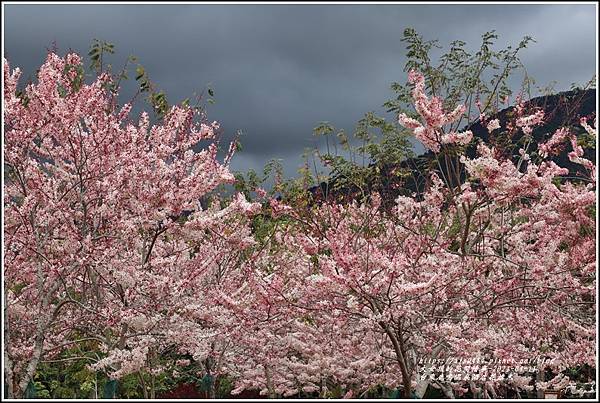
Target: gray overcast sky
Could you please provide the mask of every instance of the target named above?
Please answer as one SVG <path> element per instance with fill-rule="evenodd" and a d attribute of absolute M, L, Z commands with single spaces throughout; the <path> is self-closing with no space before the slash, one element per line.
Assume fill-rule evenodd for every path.
<path fill-rule="evenodd" d="M 498 47 L 517 43 L 526 34 L 538 41 L 525 50 L 522 59 L 530 74 L 542 85 L 557 80 L 559 90 L 567 89 L 572 82 L 587 82 L 595 72 L 596 44 L 596 10 L 594 4 L 572 5 L 515 4 L 497 5 L 420 5 L 398 4 L 372 5 L 220 5 L 198 4 L 174 5 L 33 5 L 5 4 L 4 23 L 5 56 L 13 67 L 21 66 L 26 80 L 44 60 L 47 48 L 55 41 L 61 53 L 69 49 L 86 54 L 93 37 L 112 42 L 116 45 L 115 65 L 120 65 L 130 53 L 136 55 L 158 87 L 165 90 L 170 101 L 179 101 L 211 84 L 216 93 L 217 103 L 209 107 L 209 118 L 219 120 L 228 134 L 243 130 L 244 150 L 233 159 L 232 169 L 261 168 L 270 158 L 283 158 L 287 175 L 294 175 L 304 148 L 316 146 L 312 130 L 321 120 L 350 131 L 366 111 L 382 112 L 381 105 L 393 96 L 389 86 L 393 81 L 404 81 L 404 45 L 400 40 L 405 27 L 413 27 L 428 39 L 439 39 L 444 46 L 456 38 L 476 47 L 483 32 L 495 29 L 499 35 Z"/>

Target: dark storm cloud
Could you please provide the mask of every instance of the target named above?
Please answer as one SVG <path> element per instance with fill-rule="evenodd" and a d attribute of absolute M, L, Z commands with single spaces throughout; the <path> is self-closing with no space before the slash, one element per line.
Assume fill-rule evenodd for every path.
<path fill-rule="evenodd" d="M 5 55 L 13 66 L 21 66 L 28 78 L 44 59 L 47 48 L 55 41 L 61 52 L 70 49 L 85 54 L 92 39 L 97 38 L 115 43 L 118 54 L 112 59 L 117 66 L 130 54 L 136 54 L 152 78 L 172 101 L 180 101 L 210 84 L 216 91 L 217 103 L 209 108 L 210 117 L 220 121 L 229 135 L 242 129 L 245 150 L 234 159 L 234 169 L 259 168 L 270 158 L 284 158 L 287 174 L 293 174 L 298 166 L 303 148 L 316 145 L 310 131 L 318 122 L 327 120 L 337 127 L 351 130 L 366 110 L 382 111 L 381 104 L 392 96 L 389 86 L 392 81 L 404 81 L 404 46 L 400 41 L 404 28 L 411 26 L 429 39 L 438 38 L 444 45 L 457 38 L 477 47 L 482 32 L 496 29 L 500 36 L 499 45 L 516 44 L 526 34 L 538 40 L 522 55 L 529 72 L 541 84 L 557 81 L 557 90 L 567 89 L 572 82 L 583 82 L 590 79 L 595 70 L 595 5 L 235 5 L 5 5 Z"/>

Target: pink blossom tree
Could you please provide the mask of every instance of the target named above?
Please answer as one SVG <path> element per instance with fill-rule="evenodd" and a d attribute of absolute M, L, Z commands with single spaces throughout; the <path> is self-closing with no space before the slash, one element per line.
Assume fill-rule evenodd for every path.
<path fill-rule="evenodd" d="M 17 92 L 20 69 L 11 70 L 4 61 L 5 145 L 6 182 L 5 187 L 5 335 L 6 373 L 10 396 L 22 396 L 40 361 L 53 359 L 64 348 L 79 342 L 93 340 L 107 353 L 115 376 L 141 368 L 149 356 L 156 355 L 164 338 L 186 338 L 184 345 L 194 344 L 201 327 L 186 332 L 186 321 L 175 320 L 180 310 L 190 303 L 203 304 L 202 293 L 208 286 L 207 273 L 213 274 L 224 262 L 233 261 L 249 243 L 244 217 L 256 209 L 239 194 L 225 209 L 215 202 L 211 209 L 203 209 L 199 201 L 219 185 L 234 181 L 226 166 L 234 150 L 231 146 L 223 165 L 217 161 L 217 122 L 208 123 L 202 114 L 187 106 L 173 106 L 159 123 L 151 125 L 149 116 L 144 112 L 136 123 L 129 117 L 131 104 L 118 107 L 110 90 L 116 82 L 108 73 L 102 73 L 89 84 L 85 83 L 81 59 L 75 54 L 68 54 L 64 59 L 51 52 L 38 72 L 37 82 Z M 193 151 L 202 139 L 212 142 L 205 150 Z M 225 241 L 230 248 L 218 248 Z"/>
<path fill-rule="evenodd" d="M 275 200 L 272 206 L 289 220 L 276 231 L 271 248 L 275 251 L 266 262 L 269 274 L 260 292 L 269 308 L 276 306 L 286 322 L 272 314 L 263 318 L 260 340 L 268 341 L 268 347 L 255 351 L 238 382 L 238 391 L 248 387 L 261 388 L 264 393 L 290 395 L 304 391 L 323 391 L 324 380 L 333 379 L 350 390 L 363 391 L 375 385 L 402 386 L 404 397 L 423 396 L 429 384 L 452 396 L 470 391 L 476 396 L 496 396 L 500 387 L 526 391 L 532 378 L 517 367 L 513 376 L 480 377 L 432 378 L 426 363 L 431 359 L 475 359 L 482 363 L 491 361 L 534 362 L 540 372 L 550 367 L 556 373 L 580 364 L 593 364 L 595 353 L 595 176 L 595 165 L 584 159 L 574 137 L 559 129 L 545 148 L 571 138 L 570 160 L 583 165 L 589 172 L 586 182 L 557 184 L 556 178 L 569 172 L 544 158 L 532 162 L 528 149 L 522 149 L 516 163 L 484 144 L 479 145 L 477 158 L 467 158 L 458 147 L 471 141 L 472 133 L 444 132 L 444 126 L 458 120 L 465 109 L 459 106 L 450 113 L 443 111 L 441 100 L 425 96 L 422 75 L 412 71 L 408 79 L 415 84 L 413 94 L 420 121 L 401 114 L 399 122 L 414 131 L 415 136 L 434 152 L 457 152 L 468 179 L 461 185 L 433 174 L 431 185 L 422 197 L 398 197 L 394 211 L 383 211 L 378 195 L 372 195 L 369 203 L 344 205 L 326 203 L 308 210 L 284 208 Z M 514 125 L 527 135 L 535 125 L 542 123 L 543 113 L 535 112 L 531 117 L 516 113 Z M 596 130 L 586 123 L 585 128 L 592 137 Z M 256 343 L 256 334 L 248 333 L 250 344 Z M 343 374 L 336 368 L 338 363 L 350 371 Z M 489 130 L 501 129 L 495 121 Z"/>
<path fill-rule="evenodd" d="M 310 393 L 324 397 L 357 395 L 377 386 L 401 387 L 404 397 L 422 397 L 430 384 L 452 397 L 469 391 L 478 396 L 496 396 L 499 388 L 532 389 L 527 371 L 517 370 L 515 376 L 490 379 L 434 378 L 428 359 L 540 360 L 539 371 L 548 367 L 555 372 L 593 361 L 595 353 L 595 231 L 596 169 L 568 127 L 559 129 L 533 153 L 527 141 L 515 163 L 498 148 L 480 143 L 475 157 L 468 157 L 464 149 L 474 141 L 472 132 L 454 130 L 466 110 L 461 104 L 446 112 L 441 98 L 427 96 L 422 74 L 410 72 L 416 116 L 399 115 L 399 122 L 436 155 L 454 159 L 460 173 L 454 179 L 441 170 L 430 175 L 430 185 L 423 195 L 400 196 L 391 210 L 384 208 L 377 193 L 363 203 L 289 206 L 275 199 L 261 207 L 238 194 L 230 201 L 215 199 L 209 204 L 201 203 L 217 186 L 234 181 L 227 167 L 235 148 L 231 145 L 222 164 L 217 159 L 219 126 L 191 107 L 173 105 L 155 125 L 144 112 L 134 121 L 129 103 L 119 107 L 113 94 L 115 79 L 105 72 L 86 84 L 80 57 L 72 53 L 62 58 L 51 52 L 38 73 L 38 81 L 18 91 L 19 70 L 4 64 L 5 145 L 5 372 L 10 396 L 22 397 L 40 362 L 62 359 L 59 352 L 77 343 L 93 342 L 100 353 L 90 361 L 91 367 L 117 378 L 137 372 L 146 397 L 154 397 L 152 385 L 144 385 L 145 379 L 183 364 L 179 360 L 167 365 L 159 356 L 168 350 L 193 357 L 210 379 L 223 374 L 234 378 L 236 392 L 254 388 L 271 397 Z M 529 135 L 545 118 L 540 110 L 529 114 L 519 102 L 513 121 L 503 127 L 497 119 L 485 123 L 492 136 L 506 130 Z M 570 147 L 569 159 L 588 173 L 580 182 L 559 181 L 569 171 L 548 159 L 563 147 Z M 248 218 L 260 212 L 271 217 L 273 226 L 260 240 Z M 561 374 L 537 386 L 571 387 Z M 584 119 L 580 125 L 594 138 L 597 129 Z M 212 142 L 207 148 L 197 151 L 202 140 Z"/>

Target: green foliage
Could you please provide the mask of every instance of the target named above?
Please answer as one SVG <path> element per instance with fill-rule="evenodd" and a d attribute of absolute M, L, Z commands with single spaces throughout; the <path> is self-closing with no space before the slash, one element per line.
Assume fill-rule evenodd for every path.
<path fill-rule="evenodd" d="M 66 89 L 60 82 L 57 86 L 57 90 L 61 98 L 65 98 L 70 94 L 77 92 L 81 87 L 83 85 L 85 74 L 83 67 L 79 65 L 72 65 L 66 64 L 62 74 L 66 77 L 69 77 L 69 85 Z M 25 107 L 28 103 L 28 98 L 26 103 L 24 103 Z M 69 74 L 73 72 L 76 74 Z M 69 93 L 69 89 L 71 90 Z"/>
<path fill-rule="evenodd" d="M 80 65 L 74 66 L 76 65 L 72 65 L 66 64 L 63 73 L 65 75 L 70 75 L 71 72 L 75 72 L 74 77 L 70 78 L 70 86 L 73 92 L 78 92 L 82 85 L 83 85 L 85 74 L 83 67 Z"/>
<path fill-rule="evenodd" d="M 120 381 L 118 387 L 118 392 L 120 397 L 128 398 L 139 398 L 143 397 L 143 391 L 140 390 L 142 386 L 138 377 L 136 375 L 138 374 L 130 374 L 123 377 Z M 110 395 L 110 388 L 107 392 L 106 387 L 104 390 L 107 395 Z"/>
<path fill-rule="evenodd" d="M 29 390 L 30 395 L 39 398 L 69 399 L 108 398 L 132 398 L 136 399 L 149 397 L 152 388 L 155 395 L 174 389 L 180 384 L 195 384 L 200 388 L 207 385 L 207 380 L 204 363 L 190 360 L 190 364 L 184 367 L 174 365 L 176 360 L 184 357 L 172 351 L 164 351 L 162 355 L 154 354 L 149 357 L 147 364 L 151 367 L 165 367 L 165 371 L 158 374 L 153 374 L 145 370 L 141 370 L 124 376 L 118 380 L 111 380 L 102 372 L 97 373 L 90 370 L 87 365 L 94 361 L 93 359 L 86 360 L 85 357 L 98 358 L 102 356 L 95 342 L 85 342 L 74 345 L 54 360 L 40 363 Z M 231 389 L 231 380 L 225 380 L 222 385 L 219 378 L 218 387 L 224 397 Z"/>
<path fill-rule="evenodd" d="M 277 225 L 277 221 L 272 219 L 272 218 L 262 214 L 253 217 L 251 227 L 252 225 L 253 234 L 255 238 L 260 244 L 264 243 L 272 234 L 274 230 Z"/>
<path fill-rule="evenodd" d="M 388 396 L 389 399 L 400 399 L 401 397 L 400 390 L 397 388 L 395 388 L 391 390 Z"/>
<path fill-rule="evenodd" d="M 233 381 L 230 377 L 222 376 L 218 378 L 217 385 L 216 394 L 216 398 L 225 398 L 231 394 L 229 393 L 233 390 L 234 386 Z"/>
<path fill-rule="evenodd" d="M 37 397 L 37 393 L 36 382 L 34 382 L 30 381 L 27 386 L 25 392 L 25 399 L 33 399 Z"/>
<path fill-rule="evenodd" d="M 63 87 L 62 84 L 59 83 L 57 86 L 57 90 L 61 98 L 65 98 L 66 97 L 68 93 L 66 89 L 66 88 Z"/>
<path fill-rule="evenodd" d="M 425 74 L 427 90 L 432 94 L 442 98 L 446 108 L 453 109 L 456 104 L 461 103 L 467 105 L 468 116 L 480 115 L 476 108 L 476 101 L 481 101 L 481 112 L 492 114 L 497 111 L 504 98 L 512 94 L 508 84 L 508 78 L 516 72 L 521 71 L 525 77 L 523 83 L 524 87 L 529 88 L 530 80 L 519 58 L 519 54 L 533 39 L 526 35 L 516 47 L 509 46 L 500 50 L 494 50 L 493 47 L 498 36 L 493 30 L 482 34 L 480 48 L 474 54 L 468 50 L 464 41 L 456 40 L 451 42 L 449 50 L 440 57 L 436 64 L 431 58 L 432 49 L 442 49 L 437 40 L 426 40 L 412 28 L 406 28 L 402 39 L 407 45 L 407 60 L 404 71 L 415 69 Z M 410 85 L 395 82 L 390 87 L 396 94 L 395 99 L 388 101 L 384 104 L 388 111 L 396 113 L 403 112 L 413 116 L 412 109 L 408 106 L 412 104 Z M 457 126 L 471 123 L 470 119 L 467 123 L 458 121 Z"/>
<path fill-rule="evenodd" d="M 158 118 L 163 118 L 169 110 L 169 104 L 164 91 L 158 91 L 153 88 L 155 88 L 154 84 L 150 81 L 149 77 L 144 67 L 138 64 L 136 68 L 136 74 L 135 79 L 139 84 L 139 91 L 142 93 L 148 92 L 147 100 L 148 100 Z M 181 103 L 189 105 L 189 99 Z"/>
<path fill-rule="evenodd" d="M 595 137 L 590 135 L 587 132 L 583 131 L 583 133 L 577 135 L 577 144 L 583 148 L 584 149 L 595 149 L 596 147 L 596 141 Z"/>
<path fill-rule="evenodd" d="M 96 342 L 83 342 L 74 345 L 69 349 L 62 353 L 56 360 L 40 363 L 35 374 L 34 378 L 36 382 L 37 397 L 42 398 L 87 398 L 95 396 L 94 392 L 97 390 L 101 391 L 102 384 L 108 379 L 103 375 L 90 371 L 87 366 L 99 353 L 96 349 Z"/>
<path fill-rule="evenodd" d="M 11 289 L 16 296 L 19 296 L 21 292 L 27 285 L 26 283 L 18 282 Z"/>
<path fill-rule="evenodd" d="M 596 217 L 596 213 L 597 209 L 596 204 L 589 206 L 587 210 L 587 213 L 590 218 L 594 218 Z"/>
<path fill-rule="evenodd" d="M 412 147 L 407 132 L 395 122 L 390 122 L 384 118 L 378 116 L 373 112 L 368 112 L 358 122 L 351 141 L 343 130 L 336 131 L 334 127 L 327 122 L 322 122 L 312 131 L 315 136 L 324 137 L 326 142 L 326 152 L 322 153 L 317 150 L 315 154 L 322 165 L 328 168 L 329 172 L 324 176 L 326 181 L 326 191 L 333 194 L 354 189 L 355 195 L 361 200 L 367 197 L 373 190 L 378 191 L 383 190 L 386 186 L 385 181 L 390 180 L 385 177 L 391 175 L 401 178 L 404 172 L 398 169 L 391 172 L 389 168 L 398 166 L 405 159 L 412 156 Z M 315 163 L 314 177 L 310 178 L 309 182 L 319 182 L 322 174 L 317 171 Z M 309 174 L 310 170 L 306 170 L 303 174 Z"/>
<path fill-rule="evenodd" d="M 214 382 L 214 378 L 213 376 L 209 374 L 205 374 L 202 378 L 200 382 L 202 392 L 203 391 L 208 391 L 213 383 Z"/>
<path fill-rule="evenodd" d="M 17 90 L 16 92 L 16 96 L 21 99 L 21 104 L 25 107 L 27 107 L 30 101 L 30 99 L 27 95 L 25 91 L 21 90 Z"/>
<path fill-rule="evenodd" d="M 447 236 L 450 240 L 451 239 L 455 237 L 458 236 L 462 228 L 462 222 L 459 213 L 456 213 L 453 217 L 451 225 L 448 228 L 447 232 Z"/>
<path fill-rule="evenodd" d="M 155 84 L 151 81 L 147 72 L 143 66 L 138 63 L 135 69 L 135 74 L 134 78 L 138 85 L 138 92 L 147 94 L 146 100 L 152 108 L 157 118 L 162 119 L 166 115 L 170 108 L 166 93 L 157 89 Z M 88 54 L 90 58 L 90 70 L 99 75 L 105 70 L 104 62 L 107 54 L 115 54 L 115 46 L 111 43 L 94 39 L 90 47 Z M 104 87 L 114 95 L 117 94 L 121 81 L 129 79 L 128 70 L 129 63 L 137 63 L 138 59 L 134 56 L 129 56 L 121 70 L 113 76 L 118 80 L 110 80 L 104 83 Z M 71 83 L 71 87 L 75 91 L 79 89 L 83 83 L 84 77 L 83 69 L 81 69 Z M 191 106 L 189 97 L 181 102 L 181 105 L 187 106 L 197 110 L 203 110 L 199 105 Z M 214 89 L 209 86 L 207 90 L 209 97 L 207 102 L 211 104 L 214 103 Z M 60 96 L 67 96 L 67 91 L 63 88 L 59 87 Z M 29 101 L 22 92 L 22 100 L 25 105 Z M 105 67 L 110 71 L 111 65 Z M 67 66 L 67 68 L 74 68 L 74 66 Z"/>
<path fill-rule="evenodd" d="M 138 65 L 136 69 L 136 73 L 135 80 L 139 82 L 140 87 L 140 92 L 149 92 L 151 88 L 151 83 L 145 70 L 143 66 L 139 65 Z"/>
<path fill-rule="evenodd" d="M 109 380 L 105 385 L 103 389 L 102 399 L 111 399 L 115 398 L 117 387 L 118 380 Z"/>
<path fill-rule="evenodd" d="M 91 61 L 90 65 L 90 69 L 97 72 L 99 75 L 103 70 L 103 57 L 105 53 L 114 54 L 114 44 L 96 39 L 94 38 L 89 50 L 88 55 Z"/>
<path fill-rule="evenodd" d="M 246 173 L 239 171 L 234 172 L 234 176 L 236 180 L 234 184 L 234 189 L 238 192 L 242 192 L 248 199 L 252 198 L 252 194 L 256 189 L 264 186 L 268 180 L 273 179 L 273 188 L 267 193 L 273 197 L 276 193 L 284 190 L 286 186 L 284 179 L 283 165 L 281 159 L 272 159 L 266 163 L 261 173 L 257 172 L 253 169 L 249 169 Z"/>
<path fill-rule="evenodd" d="M 265 180 L 265 179 L 258 175 L 256 171 L 250 168 L 245 175 L 242 171 L 234 172 L 235 181 L 234 186 L 235 191 L 240 192 L 244 194 L 246 198 L 250 198 L 252 193 L 256 188 L 261 186 Z"/>
<path fill-rule="evenodd" d="M 162 91 L 154 92 L 150 94 L 149 98 L 150 102 L 153 107 L 156 114 L 160 117 L 164 117 L 169 109 L 169 105 L 167 101 L 165 93 Z"/>

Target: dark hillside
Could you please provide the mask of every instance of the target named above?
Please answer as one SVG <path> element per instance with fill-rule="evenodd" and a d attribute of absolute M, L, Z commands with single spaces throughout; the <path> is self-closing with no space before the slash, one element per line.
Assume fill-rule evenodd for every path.
<path fill-rule="evenodd" d="M 537 144 L 547 141 L 558 127 L 570 127 L 577 136 L 585 132 L 579 123 L 580 117 L 593 117 L 596 110 L 596 89 L 576 90 L 534 98 L 525 104 L 526 109 L 542 108 L 545 113 L 545 123 L 533 130 L 529 152 L 537 150 Z M 417 157 L 408 159 L 398 165 L 379 167 L 382 179 L 368 191 L 380 193 L 385 204 L 390 204 L 400 195 L 421 194 L 427 186 L 431 172 L 442 172 L 446 178 L 459 175 L 446 175 L 461 169 L 451 159 L 438 161 L 433 152 L 429 151 Z M 506 156 L 516 161 L 519 156 L 518 151 L 525 143 L 522 132 L 518 131 L 511 139 L 506 136 L 490 136 L 485 126 L 478 121 L 466 128 L 472 131 L 475 139 L 466 151 L 467 156 L 475 157 L 478 140 L 493 145 L 502 150 Z M 330 181 L 309 189 L 316 201 L 335 200 L 342 202 L 355 199 L 359 189 L 346 188 L 336 189 L 334 176 Z M 569 159 L 570 144 L 552 159 L 560 166 L 570 170 L 569 180 L 575 180 L 583 173 L 581 165 L 572 163 Z M 514 112 L 514 107 L 509 107 L 499 112 L 494 118 L 498 118 L 503 129 Z M 596 148 L 586 147 L 584 158 L 596 162 Z M 405 172 L 400 176 L 394 173 L 399 171 Z M 464 180 L 464 172 L 460 173 L 461 180 Z"/>

